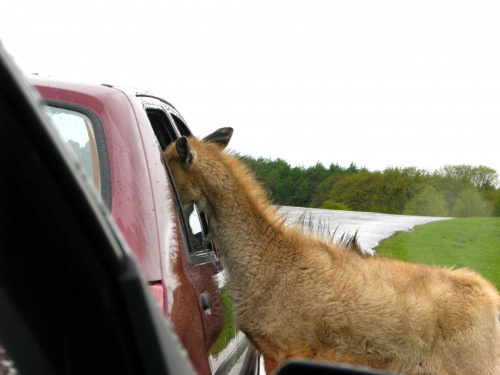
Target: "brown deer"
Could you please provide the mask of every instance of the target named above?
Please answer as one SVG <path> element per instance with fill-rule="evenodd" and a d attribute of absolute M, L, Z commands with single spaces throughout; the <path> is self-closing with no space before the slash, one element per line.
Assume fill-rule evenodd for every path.
<path fill-rule="evenodd" d="M 267 199 L 265 193 L 245 166 L 235 157 L 224 151 L 232 135 L 232 128 L 222 128 L 203 139 L 181 137 L 164 151 L 183 204 L 197 203 L 209 218 L 213 238 L 219 246 L 221 256 L 228 273 L 237 324 L 263 356 L 268 375 L 285 361 L 292 358 L 304 358 L 366 366 L 408 374 L 500 374 L 500 296 L 492 284 L 476 273 L 466 269 L 454 270 L 409 263 L 381 257 L 367 257 L 340 244 L 336 244 L 308 233 L 296 226 L 287 226 Z"/>

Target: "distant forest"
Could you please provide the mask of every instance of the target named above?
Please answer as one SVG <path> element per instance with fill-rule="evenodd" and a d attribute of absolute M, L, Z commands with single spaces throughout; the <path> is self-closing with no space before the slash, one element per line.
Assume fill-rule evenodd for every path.
<path fill-rule="evenodd" d="M 320 163 L 308 168 L 290 166 L 287 162 L 281 159 L 273 160 L 262 158 L 257 159 L 247 156 L 240 156 L 266 188 L 268 196 L 275 204 L 291 206 L 345 210 L 429 216 L 471 217 L 500 216 L 500 201 L 499 176 L 495 170 L 485 166 L 448 165 L 432 172 L 411 167 L 407 168 L 388 168 L 383 171 L 369 171 L 351 164 L 347 169 L 333 163 L 327 168 Z"/>

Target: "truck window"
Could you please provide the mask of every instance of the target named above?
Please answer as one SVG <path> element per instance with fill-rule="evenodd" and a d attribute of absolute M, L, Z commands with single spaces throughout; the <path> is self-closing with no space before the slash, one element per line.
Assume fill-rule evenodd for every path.
<path fill-rule="evenodd" d="M 90 180 L 91 184 L 99 194 L 108 208 L 111 208 L 111 185 L 109 169 L 109 162 L 104 133 L 99 117 L 87 108 L 82 107 L 72 104 L 48 100 L 44 108 L 45 111 L 67 148 L 68 152 L 76 161 L 83 171 L 84 175 Z"/>
<path fill-rule="evenodd" d="M 101 185 L 99 161 L 97 148 L 91 120 L 84 114 L 74 111 L 55 107 L 47 106 L 46 111 L 71 153 L 75 157 L 87 176 L 93 183 L 95 188 L 99 193 Z"/>
<path fill-rule="evenodd" d="M 188 249 L 187 259 L 190 264 L 202 264 L 215 261 L 217 257 L 213 248 L 213 244 L 205 239 L 209 228 L 209 224 L 205 214 L 199 210 L 196 205 L 190 205 L 178 210 L 178 214 L 180 219 L 183 230 L 183 239 L 186 243 L 185 249 Z M 146 107 L 146 112 L 152 127 L 155 133 L 161 148 L 163 150 L 172 142 L 176 140 L 181 135 L 190 135 L 191 133 L 185 123 L 177 116 L 169 111 L 168 113 L 160 107 L 150 105 Z M 177 192 L 175 190 L 175 184 L 172 179 L 168 170 L 168 166 L 165 162 L 166 171 L 174 189 L 174 194 L 178 200 Z M 176 206 L 180 207 L 180 203 Z"/>

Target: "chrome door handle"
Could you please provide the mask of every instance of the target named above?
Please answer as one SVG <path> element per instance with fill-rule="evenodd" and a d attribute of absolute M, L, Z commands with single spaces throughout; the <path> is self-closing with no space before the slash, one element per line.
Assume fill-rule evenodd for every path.
<path fill-rule="evenodd" d="M 206 310 L 212 308 L 213 303 L 212 302 L 212 298 L 210 293 L 206 291 L 202 291 L 200 297 L 203 310 Z"/>

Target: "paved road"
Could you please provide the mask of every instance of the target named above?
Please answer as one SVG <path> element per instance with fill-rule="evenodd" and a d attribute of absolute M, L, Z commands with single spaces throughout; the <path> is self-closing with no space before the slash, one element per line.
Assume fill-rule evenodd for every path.
<path fill-rule="evenodd" d="M 301 216 L 305 214 L 306 219 L 311 218 L 314 229 L 319 226 L 328 227 L 331 233 L 335 232 L 335 238 L 337 239 L 346 232 L 352 234 L 358 231 L 358 242 L 364 251 L 371 252 L 373 248 L 377 246 L 380 241 L 391 236 L 398 231 L 408 231 L 418 225 L 441 220 L 446 220 L 449 218 L 396 215 L 392 215 L 376 213 L 332 210 L 285 207 L 280 208 L 288 223 L 294 223 L 298 221 Z"/>

